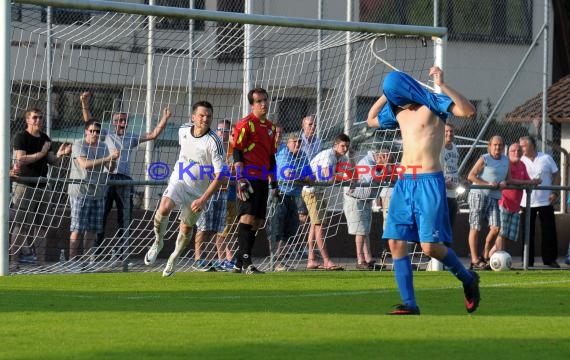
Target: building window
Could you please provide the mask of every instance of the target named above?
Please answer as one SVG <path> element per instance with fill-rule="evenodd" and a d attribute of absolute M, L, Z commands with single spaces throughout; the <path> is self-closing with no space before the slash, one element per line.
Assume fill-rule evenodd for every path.
<path fill-rule="evenodd" d="M 368 117 L 368 113 L 373 104 L 378 100 L 378 97 L 362 96 L 357 96 L 357 106 L 356 113 L 355 124 L 366 122 Z"/>
<path fill-rule="evenodd" d="M 88 11 L 66 9 L 52 8 L 52 24 L 57 25 L 89 25 L 91 15 Z M 43 6 L 41 14 L 41 22 L 47 23 L 47 8 Z"/>
<path fill-rule="evenodd" d="M 532 0 L 440 0 L 439 9 L 440 25 L 448 28 L 449 39 L 459 41 L 478 41 L 494 43 L 529 44 L 532 40 L 533 15 L 532 17 L 533 4 Z M 360 0 L 360 20 L 366 22 L 411 25 L 433 26 L 433 2 L 422 0 Z"/>
<path fill-rule="evenodd" d="M 182 30 L 187 31 L 189 28 L 189 19 L 183 18 L 174 18 L 164 17 L 158 19 L 155 24 L 155 29 L 168 30 Z M 190 0 L 155 0 L 154 5 L 170 7 L 190 8 Z M 205 30 L 205 21 L 201 20 L 194 20 L 194 31 L 201 31 Z M 205 9 L 205 0 L 194 0 L 194 9 L 202 10 Z M 149 0 L 145 0 L 145 4 L 149 4 Z"/>
<path fill-rule="evenodd" d="M 532 40 L 532 0 L 500 0 L 478 1 L 470 0 L 458 1 L 447 0 L 445 6 L 442 10 L 441 18 L 444 26 L 449 28 L 450 39 L 462 41 L 480 41 L 502 43 L 529 44 Z"/>
<path fill-rule="evenodd" d="M 301 127 L 302 118 L 308 115 L 315 114 L 316 110 L 316 98 L 286 97 L 277 102 L 277 123 L 281 126 L 286 133 L 300 131 Z"/>
<path fill-rule="evenodd" d="M 366 22 L 411 25 L 419 25 L 428 26 L 433 25 L 433 1 L 417 0 L 361 0 L 359 12 L 360 16 L 360 21 Z"/>
<path fill-rule="evenodd" d="M 83 118 L 80 109 L 75 105 L 83 88 L 81 87 L 75 88 L 54 86 L 53 93 L 58 95 L 53 103 L 53 112 L 58 117 L 53 121 L 54 129 L 63 129 L 73 127 L 78 125 L 77 120 Z M 120 88 L 106 87 L 95 88 L 91 87 L 90 89 L 96 96 L 92 96 L 90 107 L 92 116 L 102 122 L 104 127 L 108 126 L 112 113 L 121 109 L 116 108 L 120 102 L 122 93 Z"/>
<path fill-rule="evenodd" d="M 16 4 L 12 3 L 11 6 L 11 20 L 21 22 L 22 20 L 22 5 L 20 4 Z"/>
<path fill-rule="evenodd" d="M 242 62 L 244 51 L 244 29 L 243 24 L 235 23 L 218 22 L 217 27 L 217 59 L 219 62 L 230 63 L 237 63 Z M 217 7 L 218 11 L 232 12 L 245 13 L 245 1 L 225 0 L 218 0 Z"/>

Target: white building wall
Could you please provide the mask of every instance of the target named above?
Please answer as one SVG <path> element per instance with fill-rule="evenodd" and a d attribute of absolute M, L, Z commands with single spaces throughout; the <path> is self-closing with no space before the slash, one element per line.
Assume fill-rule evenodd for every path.
<path fill-rule="evenodd" d="M 445 68 L 447 81 L 470 99 L 484 102 L 488 100 L 495 104 L 501 95 L 527 50 L 527 45 L 513 45 L 467 42 L 449 42 L 447 46 Z M 70 58 L 69 49 L 71 43 L 82 40 L 80 29 L 77 34 L 61 35 L 56 29 L 53 33 L 61 37 L 56 46 L 54 60 L 54 82 L 58 83 L 59 75 L 63 79 L 74 79 L 78 82 L 102 84 L 108 83 L 117 84 L 116 74 L 120 73 L 132 87 L 143 86 L 146 80 L 145 56 L 141 54 L 130 54 L 123 64 L 120 58 L 124 53 L 107 50 L 83 50 L 82 56 L 76 56 L 79 50 L 73 50 L 74 54 Z M 510 90 L 498 112 L 499 117 L 542 90 L 542 70 L 543 45 L 541 41 L 533 50 L 519 77 Z M 45 58 L 41 68 L 30 71 L 31 61 L 22 61 L 22 51 L 37 61 L 45 56 L 45 38 L 20 38 L 16 32 L 12 38 L 30 42 L 30 47 L 13 46 L 12 53 L 15 80 L 42 81 L 45 77 Z M 310 18 L 317 18 L 317 0 L 253 0 L 254 12 L 261 14 Z M 173 56 L 154 65 L 157 76 L 156 87 L 173 86 L 187 87 L 187 81 L 185 77 L 189 71 L 187 58 Z M 195 72 L 197 89 L 216 77 L 221 87 L 241 90 L 241 80 L 240 64 L 229 65 L 223 63 L 223 67 L 232 67 L 234 71 L 227 71 L 220 77 L 221 66 L 213 60 L 205 70 Z M 323 2 L 325 19 L 344 20 L 346 16 L 346 0 L 327 0 Z M 535 35 L 543 24 L 543 1 L 534 1 L 533 26 Z M 131 42 L 136 42 L 141 46 L 146 46 L 146 35 L 144 31 L 123 32 L 124 38 L 117 39 L 124 43 L 126 38 Z M 175 48 L 185 48 L 187 39 L 186 34 L 172 34 L 167 46 Z M 108 59 L 118 58 L 113 63 L 112 68 L 101 69 L 94 59 L 93 52 L 97 52 L 97 57 Z M 204 32 L 196 32 L 197 45 L 200 39 L 216 30 L 210 26 Z M 206 0 L 206 10 L 216 10 L 216 0 Z M 84 72 L 79 70 L 86 67 L 96 67 L 98 72 Z M 353 3 L 355 16 L 358 16 L 358 1 Z M 162 30 L 156 33 L 162 37 L 168 31 Z M 107 29 L 110 24 L 101 24 L 101 30 Z M 369 91 L 366 95 L 373 96 L 378 95 Z M 214 48 L 209 48 L 206 52 L 214 51 Z M 115 33 L 120 34 L 120 26 Z M 258 48 L 263 52 L 263 44 Z M 550 44 L 553 37 L 550 32 Z M 552 33 L 552 25 L 548 28 Z M 201 50 L 199 44 L 197 50 Z"/>

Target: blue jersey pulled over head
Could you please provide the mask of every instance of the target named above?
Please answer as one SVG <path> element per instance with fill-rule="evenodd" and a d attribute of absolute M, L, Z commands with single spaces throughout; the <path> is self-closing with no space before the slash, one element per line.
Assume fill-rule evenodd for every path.
<path fill-rule="evenodd" d="M 436 94 L 430 92 L 408 74 L 398 71 L 394 71 L 387 74 L 382 85 L 382 91 L 388 101 L 386 105 L 381 110 L 378 116 L 379 127 L 382 129 L 395 129 L 399 127 L 396 119 L 395 110 L 398 107 L 403 107 L 410 104 L 418 104 L 426 106 L 436 115 L 446 122 L 449 115 L 449 107 L 453 102 L 450 97 L 444 94 Z"/>

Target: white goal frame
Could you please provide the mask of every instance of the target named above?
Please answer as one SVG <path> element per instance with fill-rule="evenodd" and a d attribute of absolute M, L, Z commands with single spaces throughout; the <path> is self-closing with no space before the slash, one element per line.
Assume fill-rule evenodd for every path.
<path fill-rule="evenodd" d="M 436 27 L 356 22 L 288 17 L 224 12 L 205 10 L 175 8 L 132 3 L 95 0 L 13 0 L 17 3 L 84 10 L 109 11 L 150 16 L 170 17 L 247 24 L 277 26 L 312 29 L 380 33 L 387 33 L 399 35 L 417 35 L 436 38 L 434 52 L 435 63 L 442 67 L 444 63 L 444 59 L 447 29 L 443 27 Z M 3 190 L 1 196 L 1 212 L 2 218 L 0 248 L 0 276 L 9 275 L 9 223 L 10 201 L 9 177 L 10 163 L 10 121 L 4 121 L 4 127 L 1 135 L 3 142 L 1 153 L 0 172 L 3 178 Z M 0 69 L 4 83 L 0 91 L 0 111 L 4 119 L 10 119 L 11 69 L 11 2 L 4 1 L 0 15 L 0 24 L 4 30 L 0 46 L 4 51 L 4 55 L 0 61 Z M 249 80 L 244 77 L 244 88 L 250 88 L 245 82 Z M 243 57 L 248 57 L 246 48 Z M 149 45 L 153 38 L 149 37 Z"/>

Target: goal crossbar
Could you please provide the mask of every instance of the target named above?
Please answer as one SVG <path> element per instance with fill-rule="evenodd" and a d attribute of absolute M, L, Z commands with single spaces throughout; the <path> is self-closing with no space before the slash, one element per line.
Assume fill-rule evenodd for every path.
<path fill-rule="evenodd" d="M 413 34 L 415 35 L 444 37 L 447 33 L 447 27 L 439 27 L 373 23 L 303 18 L 226 12 L 157 6 L 150 6 L 145 4 L 127 3 L 99 0 L 13 0 L 17 3 L 87 10 L 108 11 L 141 15 L 171 17 L 226 22 L 232 22 L 244 24 L 266 25 L 315 29 L 359 32 L 386 33 L 401 35 Z"/>

